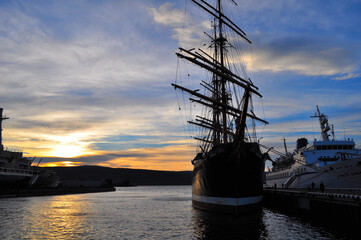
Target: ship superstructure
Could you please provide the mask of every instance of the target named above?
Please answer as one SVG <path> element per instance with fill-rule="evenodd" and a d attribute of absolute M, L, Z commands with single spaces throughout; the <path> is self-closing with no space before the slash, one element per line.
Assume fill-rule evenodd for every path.
<path fill-rule="evenodd" d="M 304 137 L 297 140 L 296 148 L 294 153 L 287 157 L 289 158 L 281 157 L 273 161 L 273 166 L 271 170 L 266 172 L 266 184 L 270 187 L 297 188 L 310 188 L 319 187 L 321 184 L 327 188 L 361 188 L 361 149 L 355 148 L 355 143 L 352 139 L 336 140 L 334 132 L 333 125 L 329 126 L 328 122 L 328 118 L 325 114 L 321 113 L 317 105 L 316 114 L 311 118 L 318 118 L 321 132 L 321 140 L 314 140 L 309 147 L 308 142 Z M 331 134 L 328 133 L 331 129 Z"/>
<path fill-rule="evenodd" d="M 18 151 L 12 151 L 5 149 L 2 143 L 2 121 L 10 118 L 3 116 L 3 108 L 0 108 L 0 188 L 16 188 L 39 187 L 55 187 L 59 184 L 59 179 L 56 175 L 54 171 L 46 170 L 42 170 L 36 166 L 31 166 L 35 158 L 31 159 L 24 157 L 22 152 Z"/>
<path fill-rule="evenodd" d="M 10 118 L 3 116 L 3 108 L 0 108 L 0 187 L 17 186 L 15 187 L 22 186 L 27 186 L 29 182 L 36 173 L 31 167 L 32 162 L 29 158 L 24 158 L 22 152 L 9 151 L 5 149 L 2 143 L 2 124 L 3 120 L 6 120 Z"/>

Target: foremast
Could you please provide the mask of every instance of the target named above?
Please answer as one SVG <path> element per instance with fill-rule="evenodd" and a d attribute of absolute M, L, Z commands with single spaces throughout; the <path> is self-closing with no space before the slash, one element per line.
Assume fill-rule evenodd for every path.
<path fill-rule="evenodd" d="M 198 90 L 192 90 L 176 84 L 172 84 L 175 88 L 186 92 L 198 98 L 188 98 L 192 101 L 212 109 L 212 119 L 197 116 L 196 121 L 189 121 L 187 122 L 213 131 L 213 134 L 208 134 L 207 138 L 194 138 L 209 144 L 215 145 L 229 142 L 230 141 L 245 142 L 246 121 L 247 117 L 260 121 L 268 125 L 268 122 L 255 116 L 254 113 L 248 113 L 249 103 L 252 94 L 262 97 L 257 88 L 251 81 L 243 78 L 238 75 L 225 65 L 226 47 L 234 47 L 231 45 L 227 46 L 228 41 L 223 34 L 223 27 L 225 26 L 249 43 L 251 42 L 243 31 L 226 16 L 223 14 L 221 0 L 217 0 L 217 6 L 215 7 L 203 0 L 192 0 L 195 4 L 208 13 L 214 18 L 214 38 L 207 34 L 212 40 L 212 45 L 214 49 L 213 57 L 201 49 L 200 50 L 179 48 L 180 52 L 176 53 L 177 56 L 205 69 L 213 74 L 211 83 L 202 81 L 201 85 L 211 93 L 211 96 L 199 93 Z M 244 89 L 244 94 L 242 100 L 242 108 L 239 103 L 235 108 L 231 103 L 233 97 L 227 91 L 227 84 L 232 84 L 236 87 Z M 235 119 L 236 131 L 229 127 L 229 117 Z M 213 139 L 208 139 L 211 135 Z"/>

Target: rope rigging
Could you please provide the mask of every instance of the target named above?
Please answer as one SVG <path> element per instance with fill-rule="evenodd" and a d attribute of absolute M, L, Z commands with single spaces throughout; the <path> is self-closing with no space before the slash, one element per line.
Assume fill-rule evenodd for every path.
<path fill-rule="evenodd" d="M 245 82 L 244 87 L 249 87 L 252 92 L 256 88 L 250 80 L 247 71 L 247 62 L 244 56 L 246 47 L 250 41 L 246 38 L 239 40 L 240 31 L 245 34 L 241 29 L 236 33 L 232 25 L 234 23 L 222 13 L 217 17 L 218 10 L 210 7 L 215 13 L 210 30 L 214 29 L 214 33 L 204 33 L 205 38 L 212 41 L 207 45 L 202 37 L 198 38 L 200 48 L 194 48 L 188 49 L 180 48 L 180 54 L 176 54 L 182 59 L 187 75 L 183 80 L 179 69 L 181 64 L 177 63 L 177 72 L 182 82 L 181 86 L 186 86 L 189 90 L 185 91 L 192 95 L 196 92 L 202 93 L 197 95 L 199 99 L 190 98 L 183 95 L 182 102 L 177 98 L 178 104 L 181 111 L 181 118 L 183 123 L 188 122 L 187 127 L 191 137 L 197 139 L 196 147 L 202 146 L 203 151 L 216 143 L 231 142 L 235 140 L 234 136 L 237 134 L 237 127 L 241 112 L 242 101 L 244 92 L 235 82 L 229 81 L 236 76 L 242 76 L 241 80 Z M 256 116 L 253 98 L 249 95 L 246 123 L 243 127 L 248 141 L 257 141 L 255 119 L 260 120 Z M 190 15 L 184 17 L 183 31 L 188 31 Z M 227 2 L 234 7 L 235 2 L 224 1 L 222 11 L 233 10 L 232 7 L 226 6 Z M 213 121 L 211 125 L 203 120 L 190 117 L 198 115 Z M 204 0 L 191 1 L 197 5 L 204 4 L 204 6 L 210 6 Z M 199 68 L 204 69 L 206 74 L 202 75 L 198 71 L 193 73 L 192 69 Z M 232 113 L 223 105 L 227 105 L 234 109 L 238 109 L 238 113 Z M 211 97 L 221 103 L 208 102 Z M 187 98 L 191 99 L 189 107 L 185 103 Z M 186 36 L 190 32 L 181 34 L 183 41 Z M 212 70 L 208 66 L 214 66 L 216 70 L 212 74 Z M 204 83 L 193 87 L 194 83 L 202 82 Z M 185 16 L 188 8 L 187 3 L 185 7 Z M 206 100 L 202 100 L 202 96 L 208 97 Z M 176 88 L 180 88 L 180 86 L 172 85 Z M 234 17 L 234 13 L 229 16 Z M 181 88 L 183 92 L 186 88 Z M 202 105 L 202 109 L 197 107 Z M 185 115 L 185 111 L 190 112 Z M 185 80 L 189 81 L 186 85 Z M 197 130 L 198 134 L 194 135 Z"/>

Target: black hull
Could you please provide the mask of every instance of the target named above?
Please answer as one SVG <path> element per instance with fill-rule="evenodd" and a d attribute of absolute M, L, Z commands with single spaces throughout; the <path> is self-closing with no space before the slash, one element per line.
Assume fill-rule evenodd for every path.
<path fill-rule="evenodd" d="M 30 176 L 14 175 L 0 175 L 0 188 L 12 188 L 27 187 L 31 178 Z"/>
<path fill-rule="evenodd" d="M 237 146 L 233 143 L 216 146 L 205 157 L 196 160 L 193 172 L 192 187 L 192 202 L 195 207 L 208 211 L 239 215 L 249 212 L 256 211 L 259 207 L 262 200 L 263 190 L 263 182 L 264 160 L 260 151 L 258 143 L 245 143 L 241 146 Z"/>

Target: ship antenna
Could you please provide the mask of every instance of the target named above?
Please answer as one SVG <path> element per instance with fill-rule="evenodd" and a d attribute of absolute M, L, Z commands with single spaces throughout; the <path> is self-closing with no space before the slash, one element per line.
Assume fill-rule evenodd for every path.
<path fill-rule="evenodd" d="M 317 104 L 316 106 L 317 112 L 316 110 L 315 116 L 310 116 L 313 118 L 318 118 L 319 120 L 319 121 L 321 132 L 322 141 L 329 141 L 329 136 L 328 132 L 330 129 L 328 122 L 328 117 L 322 113 L 320 112 L 319 107 Z"/>
<path fill-rule="evenodd" d="M 3 108 L 0 108 L 0 151 L 3 151 L 4 149 L 2 143 L 2 121 L 5 120 L 9 119 L 8 117 L 4 116 L 3 115 Z"/>

